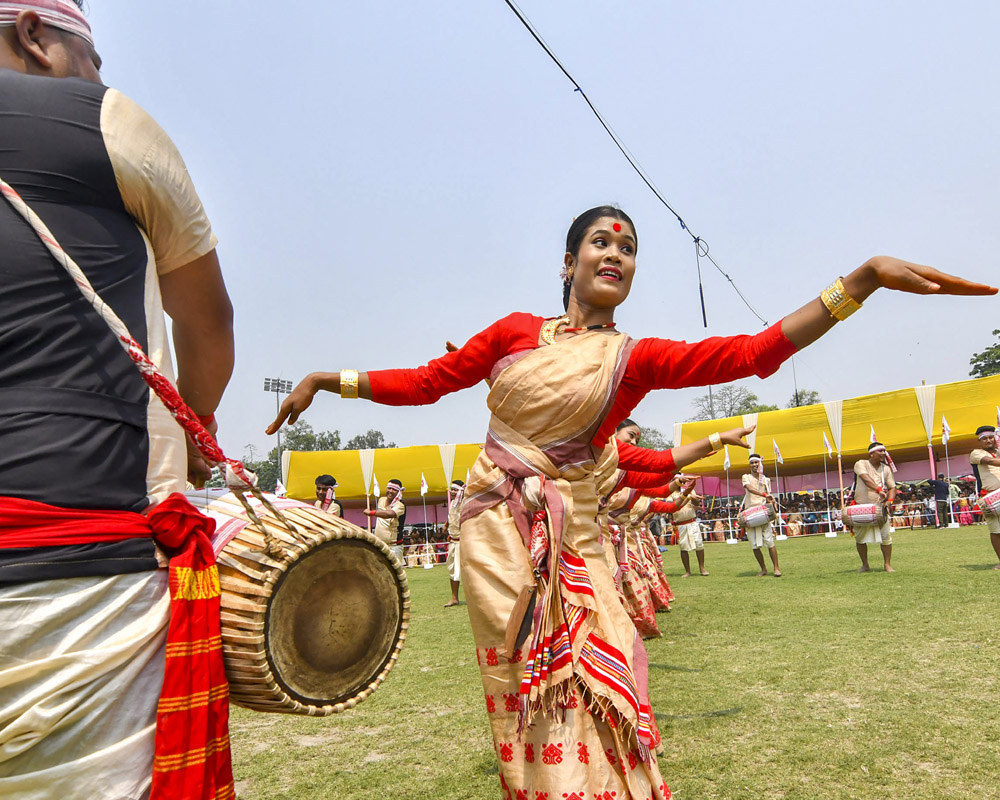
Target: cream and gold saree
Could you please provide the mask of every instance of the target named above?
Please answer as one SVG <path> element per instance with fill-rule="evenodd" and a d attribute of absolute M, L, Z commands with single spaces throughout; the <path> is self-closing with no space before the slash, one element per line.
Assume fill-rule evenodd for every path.
<path fill-rule="evenodd" d="M 620 601 L 601 544 L 592 439 L 610 409 L 633 343 L 624 335 L 590 332 L 508 357 L 494 367 L 488 404 L 493 414 L 485 447 L 472 470 L 462 514 L 461 568 L 505 797 L 534 800 L 539 796 L 569 800 L 623 798 L 663 800 L 670 796 L 652 753 L 658 742 L 648 698 L 646 653 Z"/>

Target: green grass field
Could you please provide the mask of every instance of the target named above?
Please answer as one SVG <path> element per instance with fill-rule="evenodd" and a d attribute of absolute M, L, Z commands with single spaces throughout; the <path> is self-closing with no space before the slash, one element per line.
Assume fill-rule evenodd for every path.
<path fill-rule="evenodd" d="M 984 526 L 957 530 L 895 533 L 892 574 L 883 573 L 877 548 L 871 548 L 872 573 L 856 574 L 859 563 L 852 538 L 800 538 L 778 543 L 784 577 L 756 578 L 756 564 L 748 545 L 709 544 L 706 560 L 711 576 L 682 579 L 678 549 L 671 547 L 664 562 L 677 599 L 671 611 L 657 615 L 664 638 L 648 641 L 651 693 L 665 748 L 659 766 L 678 800 L 753 798 L 892 800 L 1000 797 L 1000 577 Z M 500 798 L 500 789 L 466 609 L 442 609 L 448 595 L 447 574 L 440 568 L 409 570 L 413 621 L 399 663 L 380 690 L 353 711 L 326 719 L 264 714 L 233 708 L 232 735 L 237 791 L 242 800 L 354 798 Z"/>

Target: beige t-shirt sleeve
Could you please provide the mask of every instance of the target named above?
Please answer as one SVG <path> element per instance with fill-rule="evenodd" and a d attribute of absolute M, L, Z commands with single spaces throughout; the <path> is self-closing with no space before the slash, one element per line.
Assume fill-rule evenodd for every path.
<path fill-rule="evenodd" d="M 165 131 L 136 103 L 117 90 L 109 89 L 104 98 L 101 113 L 101 128 L 120 192 L 127 210 L 150 240 L 159 276 L 168 273 L 214 250 L 217 241 L 181 155 Z"/>

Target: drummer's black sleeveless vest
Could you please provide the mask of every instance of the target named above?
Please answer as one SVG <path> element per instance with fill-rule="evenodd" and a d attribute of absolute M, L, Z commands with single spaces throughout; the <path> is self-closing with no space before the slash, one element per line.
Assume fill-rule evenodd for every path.
<path fill-rule="evenodd" d="M 39 501 L 63 507 L 141 511 L 147 504 L 146 478 L 149 445 L 146 427 L 147 387 L 111 333 L 22 218 L 4 201 L 0 201 L 0 495 Z M 144 240 L 124 206 L 101 129 L 101 108 L 107 88 L 81 80 L 35 77 L 0 68 L 0 175 L 20 193 L 86 274 L 99 294 L 111 305 L 145 349 L 147 333 L 143 296 L 148 254 Z M 46 561 L 69 565 L 55 568 L 55 575 L 78 574 L 72 563 L 124 560 L 112 572 L 130 571 L 136 557 L 145 569 L 155 568 L 150 542 L 111 547 L 51 548 Z M 0 584 L 52 576 L 53 570 L 28 569 L 24 564 L 39 562 L 38 554 L 0 550 Z"/>

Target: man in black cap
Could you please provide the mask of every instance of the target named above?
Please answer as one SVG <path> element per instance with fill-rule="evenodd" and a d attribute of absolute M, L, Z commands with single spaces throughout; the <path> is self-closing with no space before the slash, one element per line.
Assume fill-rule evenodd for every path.
<path fill-rule="evenodd" d="M 1000 460 L 997 450 L 996 427 L 987 425 L 978 427 L 976 433 L 980 445 L 970 453 L 970 460 L 977 484 L 977 489 L 981 497 L 1000 490 Z M 980 505 L 983 511 L 983 519 L 987 522 L 991 543 L 999 561 L 1000 559 L 1000 514 L 989 507 L 986 502 L 981 501 Z M 993 567 L 1000 570 L 1000 562 Z"/>
<path fill-rule="evenodd" d="M 335 478 L 328 474 L 319 475 L 315 480 L 315 490 L 317 499 L 314 505 L 324 511 L 338 517 L 343 517 L 343 508 L 340 502 L 335 499 L 335 489 L 338 484 Z"/>

